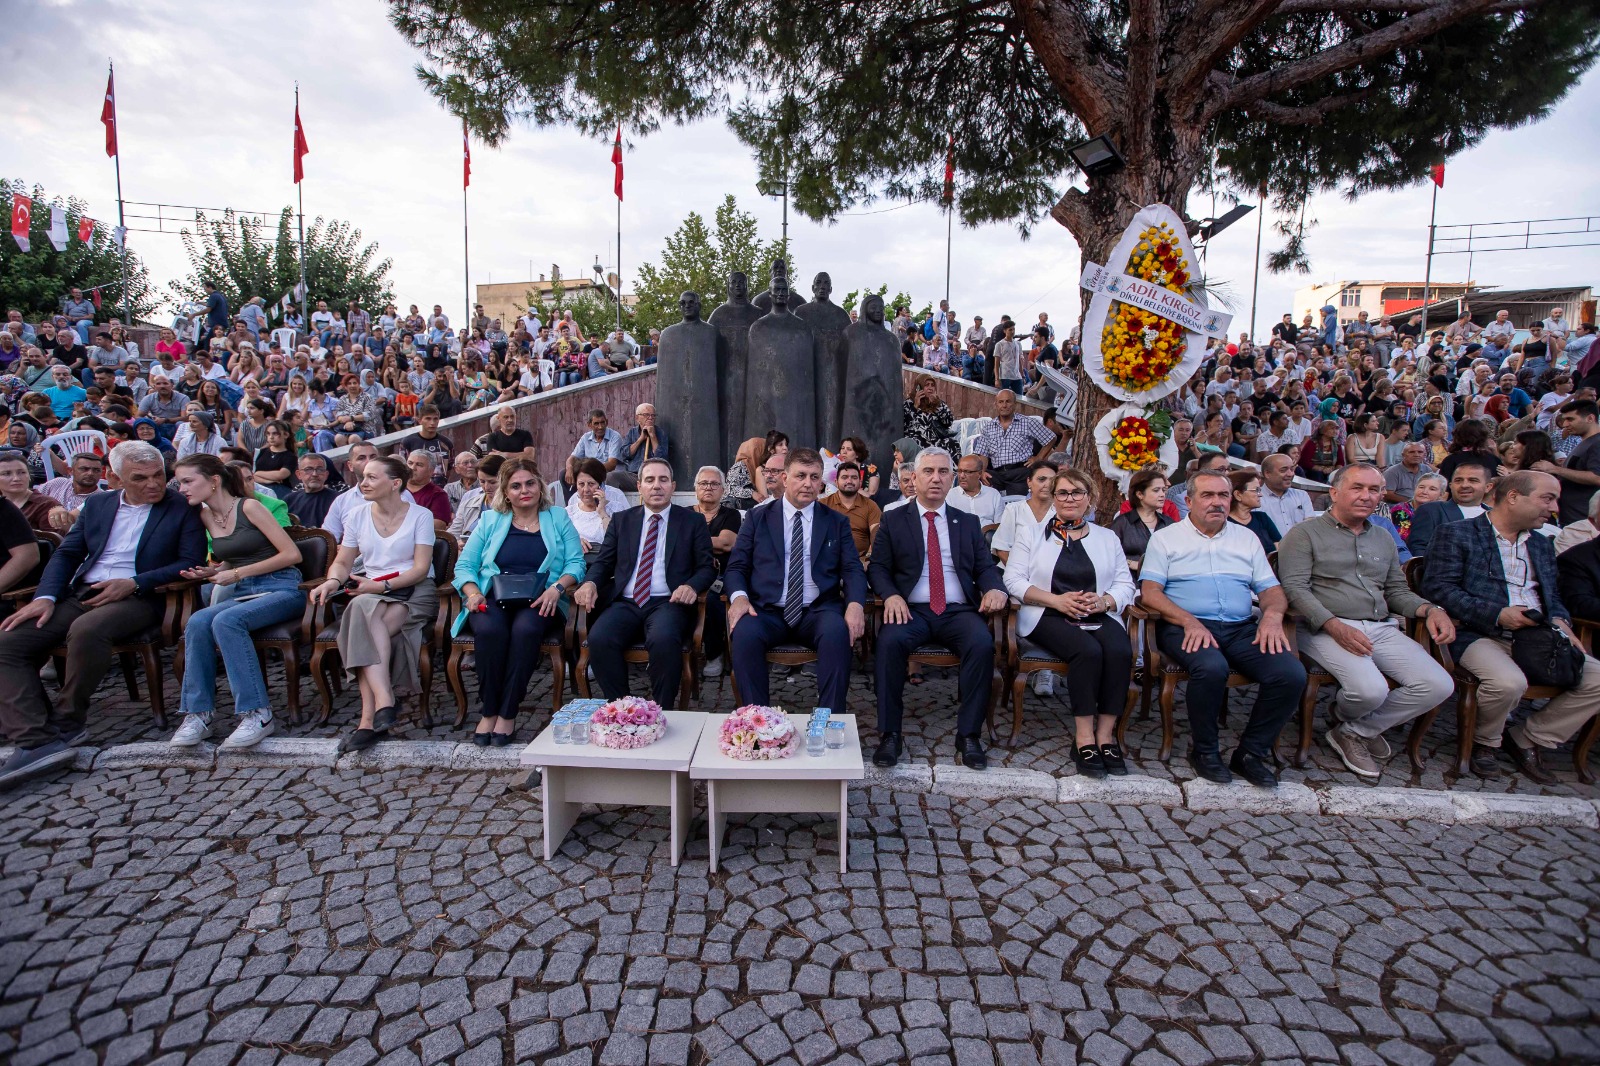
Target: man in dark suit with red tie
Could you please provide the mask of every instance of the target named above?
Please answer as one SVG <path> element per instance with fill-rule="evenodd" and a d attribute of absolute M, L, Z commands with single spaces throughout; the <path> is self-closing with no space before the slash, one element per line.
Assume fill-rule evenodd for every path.
<path fill-rule="evenodd" d="M 696 600 L 709 588 L 716 575 L 707 523 L 690 508 L 671 504 L 675 484 L 670 463 L 658 457 L 645 460 L 638 477 L 641 506 L 619 512 L 609 525 L 606 536 L 585 581 L 574 593 L 575 603 L 593 613 L 598 602 L 605 605 L 589 628 L 590 663 L 604 698 L 617 699 L 630 693 L 624 652 L 642 637 L 649 651 L 648 671 L 653 700 L 668 710 L 674 707 L 680 684 L 682 651 L 694 625 Z"/>
<path fill-rule="evenodd" d="M 769 690 L 766 651 L 774 645 L 798 643 L 818 652 L 818 705 L 844 712 L 853 644 L 864 632 L 866 580 L 846 516 L 815 503 L 823 486 L 823 460 L 814 449 L 790 450 L 782 477 L 782 495 L 751 511 L 741 527 L 724 575 L 724 586 L 730 598 L 728 612 L 731 664 L 745 703 L 768 704 Z"/>
<path fill-rule="evenodd" d="M 980 739 L 993 671 L 994 640 L 982 616 L 1005 608 L 1007 600 L 1000 571 L 984 539 L 978 518 L 945 504 L 953 479 L 952 456 L 940 447 L 919 451 L 915 461 L 916 497 L 905 506 L 884 513 L 875 541 L 868 574 L 873 590 L 883 601 L 883 622 L 875 651 L 880 741 L 873 763 L 882 767 L 894 767 L 902 751 L 903 694 L 910 653 L 929 641 L 946 647 L 960 657 L 958 743 L 962 763 L 973 769 L 986 769 L 987 761 Z"/>

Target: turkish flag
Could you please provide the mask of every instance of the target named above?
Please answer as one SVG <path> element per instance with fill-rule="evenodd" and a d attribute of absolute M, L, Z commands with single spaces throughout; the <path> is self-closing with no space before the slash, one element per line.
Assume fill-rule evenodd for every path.
<path fill-rule="evenodd" d="M 947 204 L 953 202 L 954 163 L 953 159 L 954 143 L 954 136 L 951 132 L 949 139 L 945 172 L 944 177 L 944 199 Z"/>
<path fill-rule="evenodd" d="M 1442 188 L 1444 184 L 1445 165 L 1441 164 L 1436 164 L 1431 169 L 1431 179 L 1438 187 Z"/>
<path fill-rule="evenodd" d="M 465 119 L 463 125 L 463 145 L 464 149 L 463 172 L 463 185 L 464 189 L 470 186 L 471 167 L 470 144 Z"/>
<path fill-rule="evenodd" d="M 294 183 L 298 184 L 302 182 L 304 174 L 303 169 L 303 157 L 310 152 L 303 130 L 298 108 L 298 102 L 296 102 L 294 128 L 294 152 L 293 175 Z"/>
<path fill-rule="evenodd" d="M 102 297 L 100 288 L 97 287 L 90 290 L 91 299 L 96 309 L 102 308 Z"/>
<path fill-rule="evenodd" d="M 108 73 L 108 79 L 102 111 L 101 120 L 105 127 L 105 145 L 107 157 L 114 157 L 118 155 L 115 103 L 114 96 L 114 77 L 113 73 Z"/>
<path fill-rule="evenodd" d="M 87 216 L 80 216 L 78 227 L 78 238 L 81 243 L 87 244 L 92 241 L 94 226 L 94 220 Z"/>
<path fill-rule="evenodd" d="M 13 193 L 12 200 L 11 232 L 16 243 L 23 252 L 29 252 L 31 248 L 29 235 L 31 231 L 33 203 L 30 197 Z"/>
<path fill-rule="evenodd" d="M 616 197 L 619 201 L 623 201 L 623 183 L 624 175 L 622 149 L 619 123 L 617 129 L 612 156 L 612 161 L 615 166 L 614 189 Z"/>

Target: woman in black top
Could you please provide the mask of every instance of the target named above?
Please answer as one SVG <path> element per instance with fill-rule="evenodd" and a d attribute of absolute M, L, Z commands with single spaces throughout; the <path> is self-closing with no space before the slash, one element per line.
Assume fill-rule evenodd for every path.
<path fill-rule="evenodd" d="M 1464 419 L 1456 423 L 1450 446 L 1450 452 L 1440 465 L 1439 472 L 1448 482 L 1464 456 L 1470 454 L 1477 457 L 1492 471 L 1496 471 L 1498 476 L 1506 472 L 1502 459 L 1494 445 L 1489 427 L 1479 419 Z"/>
<path fill-rule="evenodd" d="M 1130 509 L 1117 516 L 1109 528 L 1118 536 L 1125 555 L 1132 564 L 1141 559 L 1153 534 L 1174 522 L 1164 511 L 1168 481 L 1159 466 L 1150 466 L 1136 472 L 1130 480 L 1127 492 Z"/>
<path fill-rule="evenodd" d="M 293 445 L 293 432 L 286 422 L 275 420 L 268 423 L 265 432 L 266 444 L 255 453 L 253 466 L 256 486 L 282 499 L 286 499 L 292 489 L 292 481 L 297 468 L 298 458 Z"/>
<path fill-rule="evenodd" d="M 726 608 L 720 594 L 720 582 L 742 521 L 742 512 L 724 504 L 726 482 L 720 469 L 706 465 L 696 472 L 694 486 L 696 499 L 695 511 L 707 522 L 719 579 L 707 599 L 704 647 L 707 677 L 721 676 L 723 670 L 721 659 L 726 641 Z"/>
<path fill-rule="evenodd" d="M 1266 554 L 1276 551 L 1281 535 L 1275 524 L 1269 516 L 1256 509 L 1260 503 L 1261 474 L 1253 470 L 1236 470 L 1229 474 L 1232 487 L 1232 501 L 1227 521 L 1244 526 L 1258 537 Z"/>

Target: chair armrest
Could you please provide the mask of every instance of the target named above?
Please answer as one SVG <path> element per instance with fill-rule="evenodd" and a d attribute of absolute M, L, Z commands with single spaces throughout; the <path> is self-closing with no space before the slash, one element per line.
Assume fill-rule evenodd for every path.
<path fill-rule="evenodd" d="M 996 639 L 1000 644 L 1009 669 L 1014 673 L 1020 668 L 1020 639 L 1017 629 L 1019 611 L 1014 607 L 1020 607 L 1019 602 L 1013 599 L 1008 601 L 1008 609 L 997 613 L 995 620 L 996 630 Z"/>
<path fill-rule="evenodd" d="M 708 592 L 701 592 L 697 598 L 696 619 L 692 637 L 692 647 L 697 663 L 702 651 Z"/>

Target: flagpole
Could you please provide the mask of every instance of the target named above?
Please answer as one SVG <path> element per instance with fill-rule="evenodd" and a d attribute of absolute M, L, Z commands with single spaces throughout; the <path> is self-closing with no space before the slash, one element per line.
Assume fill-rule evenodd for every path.
<path fill-rule="evenodd" d="M 1258 230 L 1255 253 L 1255 261 L 1252 290 L 1252 298 L 1250 318 L 1250 337 L 1252 344 L 1256 344 L 1255 330 L 1256 326 L 1257 300 L 1259 289 L 1260 254 L 1266 204 L 1266 188 L 1264 184 L 1261 189 L 1261 202 L 1258 208 Z"/>
<path fill-rule="evenodd" d="M 310 334 L 309 290 L 307 280 L 305 231 L 304 220 L 303 181 L 296 181 L 299 210 L 298 226 L 299 230 L 300 294 L 300 315 L 303 324 L 301 329 Z M 299 101 L 298 82 L 295 82 L 295 111 L 297 124 L 299 120 L 298 105 Z"/>
<path fill-rule="evenodd" d="M 465 310 L 465 320 L 470 335 L 473 320 L 470 281 L 469 254 L 468 187 L 468 179 L 466 167 L 466 149 L 467 125 L 463 118 L 464 156 L 463 209 L 463 267 Z"/>
<path fill-rule="evenodd" d="M 621 243 L 621 218 L 622 202 L 620 196 L 617 201 L 617 328 L 620 332 L 623 328 L 622 319 L 622 305 L 623 283 Z"/>
<path fill-rule="evenodd" d="M 126 247 L 127 235 L 124 212 L 124 204 L 120 174 L 120 135 L 117 139 L 117 150 L 114 157 L 119 221 L 119 228 L 121 232 L 120 251 L 121 285 L 124 298 L 124 308 L 125 326 L 129 328 L 134 326 L 131 309 L 131 299 L 128 286 L 127 269 L 127 251 Z M 108 76 L 114 80 L 114 65 L 108 58 Z"/>
<path fill-rule="evenodd" d="M 1424 350 L 1427 342 L 1428 306 L 1431 301 L 1431 263 L 1434 252 L 1438 183 L 1435 179 L 1433 191 L 1428 232 L 1428 241 L 1423 298 L 1421 335 L 1418 339 L 1419 350 Z"/>
<path fill-rule="evenodd" d="M 953 227 L 953 202 L 947 205 L 947 257 L 944 296 L 945 301 L 948 305 L 950 297 L 951 283 L 951 274 Z"/>

